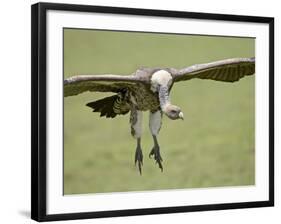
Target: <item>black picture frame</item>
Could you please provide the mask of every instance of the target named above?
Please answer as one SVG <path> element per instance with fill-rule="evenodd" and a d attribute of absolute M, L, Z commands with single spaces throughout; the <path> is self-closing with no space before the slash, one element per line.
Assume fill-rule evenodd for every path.
<path fill-rule="evenodd" d="M 77 219 L 125 216 L 170 213 L 230 209 L 259 207 L 274 206 L 274 18 L 234 15 L 203 13 L 186 12 L 180 11 L 169 11 L 145 9 L 110 7 L 82 5 L 65 4 L 43 3 L 32 4 L 31 19 L 31 24 L 32 28 L 31 33 L 31 57 L 32 61 L 31 68 L 31 94 L 32 98 L 31 113 L 32 140 L 31 169 L 31 218 L 38 221 L 70 220 Z M 59 10 L 81 12 L 95 12 L 130 15 L 153 16 L 160 16 L 165 17 L 203 19 L 208 20 L 235 21 L 260 23 L 269 24 L 269 121 L 269 200 L 265 201 L 203 205 L 187 206 L 167 207 L 108 211 L 94 212 L 59 214 L 54 214 L 50 215 L 46 213 L 46 129 L 47 127 L 46 100 L 46 14 L 47 10 Z"/>

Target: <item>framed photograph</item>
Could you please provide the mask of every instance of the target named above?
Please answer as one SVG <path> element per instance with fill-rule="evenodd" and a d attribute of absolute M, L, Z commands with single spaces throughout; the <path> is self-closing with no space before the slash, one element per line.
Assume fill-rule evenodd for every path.
<path fill-rule="evenodd" d="M 44 221 L 199 211 L 274 206 L 274 18 L 143 9 L 45 3 L 32 4 L 32 210 L 31 215 L 33 220 Z"/>

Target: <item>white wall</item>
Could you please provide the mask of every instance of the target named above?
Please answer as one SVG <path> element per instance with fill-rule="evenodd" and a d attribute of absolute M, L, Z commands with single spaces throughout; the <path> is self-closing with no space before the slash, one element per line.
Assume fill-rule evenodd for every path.
<path fill-rule="evenodd" d="M 0 161 L 1 180 L 0 185 L 0 223 L 35 223 L 29 219 L 30 207 L 30 4 L 37 1 L 31 1 L 13 0 L 15 1 L 1 1 L 0 39 L 0 53 L 1 57 L 0 70 L 0 100 L 1 104 L 0 115 L 0 148 L 1 152 Z M 229 223 L 277 223 L 281 217 L 280 180 L 280 152 L 281 142 L 279 137 L 281 125 L 280 117 L 281 109 L 280 100 L 281 90 L 277 88 L 280 81 L 280 64 L 276 63 L 275 70 L 276 101 L 275 105 L 276 121 L 276 142 L 275 146 L 276 176 L 276 208 L 266 208 L 246 209 L 175 214 L 164 215 L 142 216 L 72 221 L 59 223 L 120 223 L 124 224 L 153 222 L 162 223 Z M 177 10 L 217 13 L 250 15 L 275 17 L 275 50 L 276 62 L 280 61 L 280 42 L 281 38 L 280 31 L 280 7 L 277 0 L 257 1 L 235 0 L 230 1 L 222 0 L 213 0 L 209 1 L 199 0 L 182 1 L 178 0 L 165 1 L 157 0 L 121 0 L 117 1 L 111 0 L 72 0 L 64 1 L 59 2 L 69 3 L 131 7 Z"/>

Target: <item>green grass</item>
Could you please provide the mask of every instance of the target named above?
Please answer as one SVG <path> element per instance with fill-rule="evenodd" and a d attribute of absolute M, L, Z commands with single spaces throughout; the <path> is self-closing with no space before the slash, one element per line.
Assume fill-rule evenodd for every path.
<path fill-rule="evenodd" d="M 130 135 L 129 116 L 119 116 L 113 119 L 100 118 L 97 113 L 93 113 L 84 104 L 111 94 L 93 93 L 86 93 L 64 99 L 64 194 L 73 194 L 108 192 L 135 191 L 163 189 L 174 189 L 229 186 L 253 185 L 255 181 L 254 111 L 255 107 L 254 84 L 254 75 L 243 79 L 236 83 L 225 83 L 206 80 L 194 80 L 175 84 L 171 94 L 172 102 L 181 107 L 185 115 L 185 121 L 172 121 L 164 117 L 159 139 L 163 160 L 164 170 L 162 174 L 153 160 L 149 159 L 148 155 L 153 145 L 148 126 L 148 113 L 145 113 L 142 143 L 144 158 L 143 176 L 139 175 L 133 161 L 136 142 Z M 248 38 L 233 38 L 202 36 L 153 34 L 64 29 L 64 77 L 80 74 L 100 74 L 111 73 L 128 75 L 141 66 L 183 67 L 194 64 L 234 57 L 254 57 L 255 45 L 254 39 Z"/>

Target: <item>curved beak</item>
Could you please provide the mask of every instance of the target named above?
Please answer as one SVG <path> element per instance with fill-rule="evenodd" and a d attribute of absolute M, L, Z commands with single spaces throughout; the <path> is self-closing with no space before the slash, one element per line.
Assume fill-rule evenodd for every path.
<path fill-rule="evenodd" d="M 183 112 L 180 112 L 179 114 L 179 118 L 183 120 L 184 120 L 184 116 Z"/>

